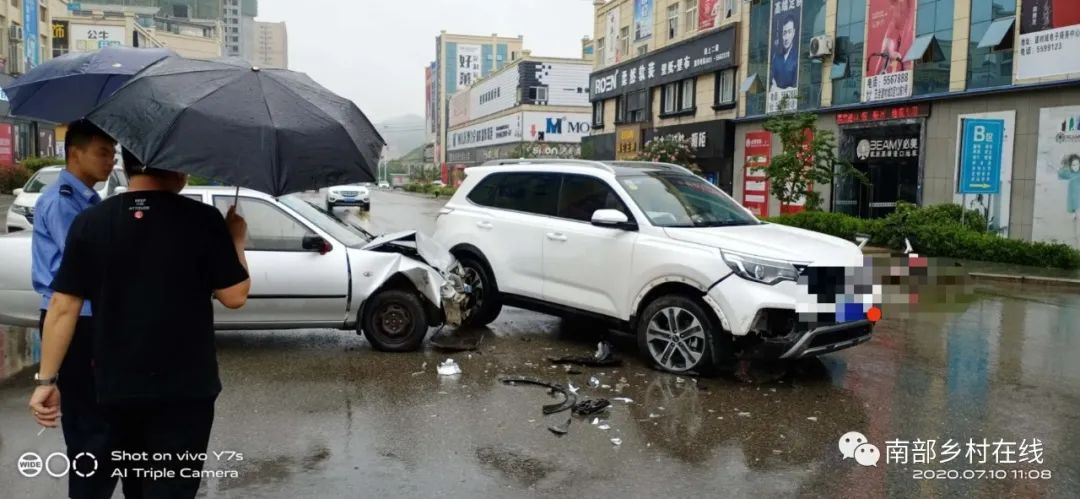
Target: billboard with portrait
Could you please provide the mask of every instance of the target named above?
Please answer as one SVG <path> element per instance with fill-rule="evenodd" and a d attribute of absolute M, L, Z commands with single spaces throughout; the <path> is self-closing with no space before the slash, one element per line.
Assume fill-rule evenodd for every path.
<path fill-rule="evenodd" d="M 800 36 L 802 15 L 802 0 L 773 0 L 770 45 L 770 58 L 767 100 L 767 112 L 791 111 L 797 109 L 798 97 L 799 62 L 801 50 Z"/>
<path fill-rule="evenodd" d="M 634 41 L 640 41 L 650 38 L 652 35 L 654 19 L 654 0 L 634 0 Z"/>
<path fill-rule="evenodd" d="M 606 66 L 616 64 L 620 59 L 620 54 L 618 53 L 619 41 L 618 39 L 619 7 L 617 6 L 607 13 L 605 23 L 605 34 L 606 44 L 603 63 Z"/>
<path fill-rule="evenodd" d="M 1036 162 L 1035 195 L 1032 225 L 1032 239 L 1036 241 L 1062 242 L 1080 250 L 1080 105 L 1066 107 L 1042 108 L 1040 116 Z"/>

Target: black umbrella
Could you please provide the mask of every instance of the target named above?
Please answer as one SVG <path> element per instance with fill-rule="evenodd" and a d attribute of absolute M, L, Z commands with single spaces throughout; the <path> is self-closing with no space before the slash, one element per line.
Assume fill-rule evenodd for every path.
<path fill-rule="evenodd" d="M 373 181 L 384 140 L 354 103 L 325 89 L 304 74 L 280 69 L 261 69 L 237 58 L 212 61 L 168 58 L 142 71 L 87 117 L 150 167 L 188 173 L 277 195 L 333 185 Z"/>

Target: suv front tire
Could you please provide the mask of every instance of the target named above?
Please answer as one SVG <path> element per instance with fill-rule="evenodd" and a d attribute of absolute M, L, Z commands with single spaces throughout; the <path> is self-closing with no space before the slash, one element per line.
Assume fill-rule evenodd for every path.
<path fill-rule="evenodd" d="M 680 294 L 668 294 L 653 300 L 643 311 L 637 325 L 637 336 L 639 351 L 655 366 L 664 371 L 681 374 L 692 373 L 711 375 L 722 359 L 731 355 L 731 336 L 721 328 L 713 314 L 698 300 Z"/>

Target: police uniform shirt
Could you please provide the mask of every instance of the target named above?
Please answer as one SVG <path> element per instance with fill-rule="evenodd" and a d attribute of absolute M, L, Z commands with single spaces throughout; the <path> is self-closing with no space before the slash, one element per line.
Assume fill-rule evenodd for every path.
<path fill-rule="evenodd" d="M 60 172 L 57 179 L 42 192 L 35 205 L 33 223 L 32 254 L 32 283 L 34 288 L 42 297 L 40 308 L 46 310 L 52 294 L 50 285 L 60 266 L 65 247 L 65 242 L 70 226 L 78 214 L 101 201 L 97 192 L 65 169 Z M 91 302 L 86 300 L 81 311 L 82 316 L 91 316 Z"/>
<path fill-rule="evenodd" d="M 87 298 L 94 302 L 94 367 L 99 403 L 152 399 L 190 399 L 216 396 L 221 391 L 214 340 L 212 292 L 243 282 L 248 276 L 237 256 L 235 247 L 221 213 L 208 205 L 165 191 L 140 191 L 115 196 L 80 214 L 71 227 L 66 254 L 52 287 L 55 291 Z"/>

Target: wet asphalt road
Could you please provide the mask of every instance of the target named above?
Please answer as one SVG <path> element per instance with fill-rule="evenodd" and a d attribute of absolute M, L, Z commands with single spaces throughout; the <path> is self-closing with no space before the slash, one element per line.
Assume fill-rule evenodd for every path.
<path fill-rule="evenodd" d="M 1080 295 L 1009 287 L 983 288 L 964 302 L 926 310 L 901 320 L 885 318 L 870 342 L 849 350 L 792 365 L 752 364 L 747 375 L 695 380 L 651 371 L 637 356 L 630 336 L 606 335 L 594 327 L 510 308 L 482 335 L 478 352 L 443 354 L 426 345 L 421 353 L 393 354 L 373 352 L 361 337 L 341 331 L 223 332 L 217 336 L 223 385 L 209 450 L 242 452 L 243 461 L 208 461 L 206 468 L 237 471 L 239 478 L 205 479 L 200 495 L 208 497 L 1069 497 L 1080 496 L 1080 372 Z M 0 329 L 0 370 L 0 444 L 0 497 L 61 497 L 65 488 L 59 479 L 20 477 L 13 464 L 24 451 L 51 452 L 63 449 L 58 430 L 40 436 L 25 407 L 32 368 L 11 374 L 27 363 L 37 345 L 24 332 Z M 497 377 L 514 373 L 580 386 L 579 396 L 633 399 L 614 403 L 605 420 L 610 430 L 575 416 L 565 437 L 554 436 L 546 427 L 566 422 L 567 413 L 544 417 L 540 405 L 555 402 L 542 388 L 501 385 Z M 376 192 L 372 214 L 359 220 L 378 232 L 414 226 L 430 233 L 440 203 L 409 195 Z M 581 375 L 550 367 L 545 357 L 588 353 L 606 336 L 626 362 L 619 369 L 579 368 Z M 968 464 L 965 450 L 949 463 L 940 464 L 944 442 L 1016 441 L 1012 455 L 994 455 L 991 444 L 985 464 Z M 937 440 L 934 464 L 886 463 L 886 441 Z M 875 468 L 842 458 L 837 441 L 848 431 L 862 431 L 883 455 Z M 913 479 L 920 470 L 1005 470 L 1006 479 Z M 1041 463 L 1006 464 L 1024 439 L 1042 441 Z M 437 377 L 434 366 L 446 358 L 456 359 L 464 373 L 455 379 Z M 1014 478 L 1033 471 L 1051 478 Z M 587 386 L 594 375 L 602 386 Z"/>

